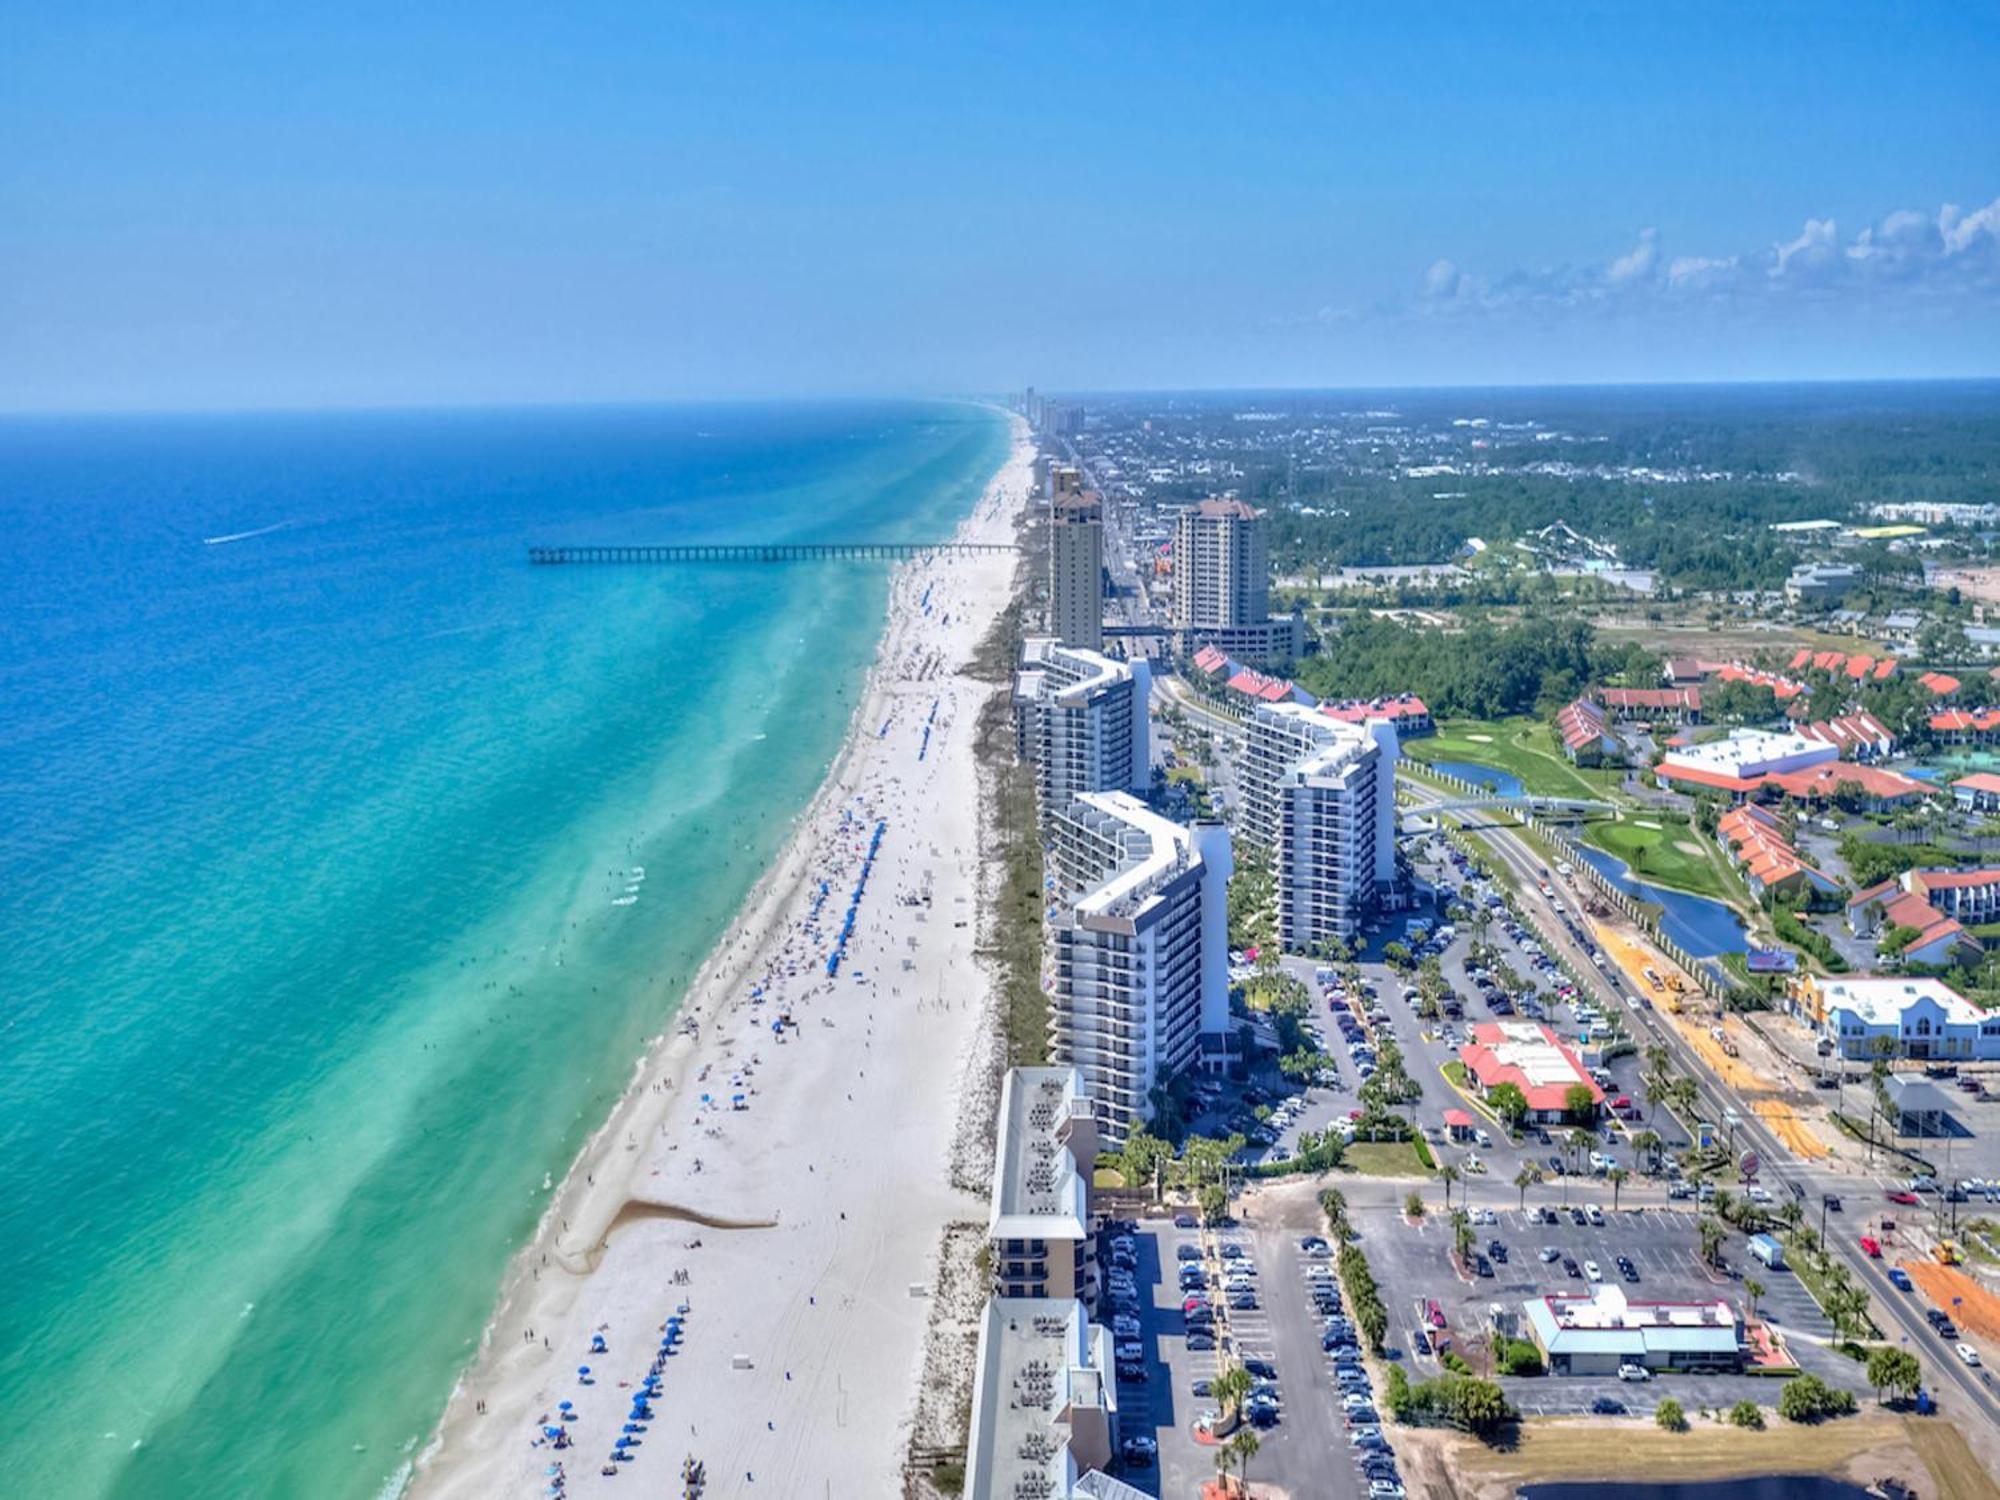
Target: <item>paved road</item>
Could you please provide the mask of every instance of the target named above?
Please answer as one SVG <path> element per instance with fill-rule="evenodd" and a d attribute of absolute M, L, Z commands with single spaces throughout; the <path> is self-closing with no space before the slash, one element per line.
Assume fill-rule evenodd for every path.
<path fill-rule="evenodd" d="M 1879 1263 L 1863 1255 L 1851 1234 L 1829 1234 L 1829 1243 L 1874 1298 L 1877 1323 L 1921 1356 L 1928 1353 L 1933 1393 L 1953 1392 L 1984 1421 L 2000 1427 L 2000 1409 L 1985 1371 L 1970 1370 L 1943 1348 L 1923 1318 L 1923 1299 L 1894 1290 Z M 1648 1010 L 1630 1011 L 1636 1037 L 1643 1046 L 1659 1042 L 1717 1111 L 1733 1111 L 1741 1119 L 1737 1130 L 1755 1146 L 1774 1177 L 1803 1186 L 1806 1203 L 1816 1205 L 1824 1193 L 1851 1194 L 1874 1191 L 1863 1178 L 1826 1167 L 1806 1167 L 1796 1161 L 1751 1109 L 1713 1075 L 1675 1029 Z M 1583 976 L 1583 986 L 1609 1004 L 1624 1004 L 1622 989 L 1593 967 L 1537 886 L 1543 866 L 1540 856 L 1503 828 L 1481 830 L 1496 858 L 1513 876 L 1517 898 L 1543 936 L 1544 946 L 1566 958 L 1571 969 Z M 1403 784 L 1415 794 L 1418 806 L 1443 800 L 1441 793 L 1414 781 Z"/>

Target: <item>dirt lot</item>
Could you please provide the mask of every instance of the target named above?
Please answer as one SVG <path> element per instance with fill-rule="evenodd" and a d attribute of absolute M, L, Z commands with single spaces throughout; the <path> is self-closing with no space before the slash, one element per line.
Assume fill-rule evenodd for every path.
<path fill-rule="evenodd" d="M 1770 1426 L 1761 1432 L 1724 1427 L 1691 1413 L 1693 1431 L 1666 1433 L 1649 1422 L 1590 1419 L 1525 1424 L 1517 1447 L 1498 1451 L 1469 1438 L 1450 1437 L 1404 1446 L 1411 1478 L 1423 1487 L 1411 1492 L 1460 1500 L 1510 1500 L 1522 1483 L 1645 1478 L 1669 1482 L 1780 1474 L 1825 1474 L 1864 1484 L 1890 1476 L 1914 1484 L 1925 1500 L 1996 1500 L 2000 1492 L 1955 1428 L 1938 1419 L 1905 1418 L 1871 1410 L 1858 1417 L 1799 1427 L 1769 1416 Z"/>
<path fill-rule="evenodd" d="M 1960 1270 L 1928 1259 L 1905 1259 L 1900 1264 L 1936 1306 L 1951 1314 L 1953 1321 L 1966 1331 L 1989 1340 L 2000 1339 L 2000 1298 Z M 1961 1299 L 1955 1307 L 1953 1299 Z"/>

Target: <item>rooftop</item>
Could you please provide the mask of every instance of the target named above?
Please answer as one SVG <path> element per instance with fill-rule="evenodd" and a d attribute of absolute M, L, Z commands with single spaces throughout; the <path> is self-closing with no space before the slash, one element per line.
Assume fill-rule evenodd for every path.
<path fill-rule="evenodd" d="M 1080 1163 L 1072 1148 L 1076 1144 L 1095 1157 L 1093 1106 L 1085 1095 L 1082 1074 L 1071 1066 L 1012 1068 L 1005 1074 L 999 1117 L 998 1145 L 990 1204 L 989 1239 L 1080 1240 L 1088 1236 L 1088 1162 Z"/>
<path fill-rule="evenodd" d="M 1517 1020 L 1474 1025 L 1471 1029 L 1472 1043 L 1460 1049 L 1460 1058 L 1485 1090 L 1510 1081 L 1520 1087 L 1532 1110 L 1559 1110 L 1565 1108 L 1567 1091 L 1578 1084 L 1588 1087 L 1594 1103 L 1602 1103 L 1603 1092 L 1572 1053 L 1545 1024 Z"/>
<path fill-rule="evenodd" d="M 1104 1364 L 1108 1331 L 1090 1327 L 1082 1304 L 1072 1299 L 993 1299 L 986 1306 L 979 1337 L 964 1494 L 971 1500 L 1013 1500 L 1022 1495 L 1057 1497 L 1070 1494 L 1073 1460 L 1069 1451 L 1070 1409 L 1116 1411 L 1116 1386 Z"/>
<path fill-rule="evenodd" d="M 1914 1005 L 1929 1004 L 1943 1011 L 1947 1021 L 1973 1026 L 1988 1018 L 1986 1013 L 1936 978 L 1896 976 L 1856 976 L 1816 979 L 1825 1011 L 1846 1010 L 1868 1026 L 1900 1026 L 1905 1012 Z"/>

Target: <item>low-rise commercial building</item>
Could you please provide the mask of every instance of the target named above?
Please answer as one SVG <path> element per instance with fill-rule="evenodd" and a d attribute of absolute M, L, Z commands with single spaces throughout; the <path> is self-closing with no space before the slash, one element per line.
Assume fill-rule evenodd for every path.
<path fill-rule="evenodd" d="M 1080 1069 L 1107 1144 L 1121 1146 L 1134 1125 L 1151 1118 L 1151 1090 L 1177 1071 L 1222 1054 L 1214 1041 L 1228 1034 L 1227 883 L 1233 869 L 1229 831 L 1218 823 L 1182 826 L 1152 812 L 1127 793 L 1081 794 L 1050 816 L 1047 867 L 1054 898 L 1048 920 L 1052 996 L 1050 1034 L 1052 1059 Z"/>
<path fill-rule="evenodd" d="M 1801 974 L 1788 987 L 1788 1005 L 1793 1014 L 1830 1042 L 1844 1059 L 1865 1061 L 1885 1057 L 1960 1061 L 2000 1059 L 2000 1016 L 1977 1007 L 1935 977 L 1873 976 L 1836 977 Z"/>
<path fill-rule="evenodd" d="M 1793 604 L 1823 605 L 1838 602 L 1846 593 L 1860 585 L 1864 576 L 1861 567 L 1847 564 L 1813 563 L 1796 566 L 1783 585 L 1786 596 Z"/>
<path fill-rule="evenodd" d="M 1556 715 L 1555 730 L 1569 761 L 1580 766 L 1596 766 L 1618 757 L 1618 743 L 1608 730 L 1604 710 L 1588 698 L 1578 698 L 1567 705 Z"/>
<path fill-rule="evenodd" d="M 1622 1365 L 1685 1371 L 1739 1371 L 1744 1361 L 1741 1333 L 1734 1309 L 1726 1302 L 1642 1302 L 1629 1300 L 1620 1286 L 1606 1284 L 1587 1294 L 1555 1294 L 1529 1299 L 1523 1304 L 1527 1328 L 1553 1375 L 1614 1376 Z"/>
<path fill-rule="evenodd" d="M 1568 1118 L 1593 1119 L 1601 1108 L 1605 1094 L 1573 1051 L 1544 1024 L 1524 1019 L 1475 1024 L 1471 1029 L 1471 1042 L 1459 1049 L 1459 1058 L 1484 1099 L 1504 1083 L 1518 1087 L 1528 1102 L 1528 1120 L 1550 1124 Z M 1588 1107 L 1578 1111 L 1571 1108 L 1572 1090 L 1584 1091 L 1575 1096 L 1579 1101 L 1588 1095 Z"/>

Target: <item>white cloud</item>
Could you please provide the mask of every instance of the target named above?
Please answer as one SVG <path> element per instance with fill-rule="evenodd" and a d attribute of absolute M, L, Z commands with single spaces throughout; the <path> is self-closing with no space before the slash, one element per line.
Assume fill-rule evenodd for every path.
<path fill-rule="evenodd" d="M 1605 278 L 1610 287 L 1622 287 L 1650 279 L 1655 271 L 1659 257 L 1656 229 L 1646 228 L 1640 232 L 1639 243 L 1628 253 L 1613 260 L 1606 270 Z"/>
<path fill-rule="evenodd" d="M 1428 313 L 1489 313 L 1645 305 L 1690 306 L 1703 301 L 1743 306 L 1758 300 L 1961 296 L 2000 298 L 2000 200 L 1969 212 L 1949 203 L 1932 215 L 1904 208 L 1892 212 L 1843 241 L 1834 218 L 1807 218 L 1797 234 L 1755 252 L 1667 254 L 1657 229 L 1641 229 L 1632 248 L 1602 263 L 1512 270 L 1490 277 L 1467 271 L 1448 258 L 1435 260 L 1419 282 L 1418 305 Z"/>

